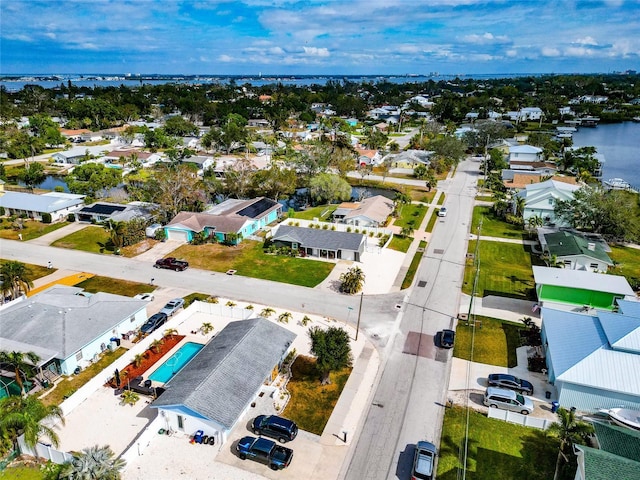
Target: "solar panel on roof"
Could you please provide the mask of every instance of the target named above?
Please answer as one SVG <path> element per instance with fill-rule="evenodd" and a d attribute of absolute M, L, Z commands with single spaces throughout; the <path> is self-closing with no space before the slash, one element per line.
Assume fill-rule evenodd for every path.
<path fill-rule="evenodd" d="M 127 208 L 124 206 L 112 205 L 100 204 L 96 204 L 89 207 L 85 207 L 79 211 L 82 213 L 93 213 L 105 215 L 110 215 L 115 212 L 119 212 L 124 210 Z"/>
<path fill-rule="evenodd" d="M 252 204 L 237 212 L 237 214 L 242 216 L 246 216 L 250 218 L 255 218 L 257 217 L 277 204 L 277 202 L 266 198 L 263 198 Z"/>

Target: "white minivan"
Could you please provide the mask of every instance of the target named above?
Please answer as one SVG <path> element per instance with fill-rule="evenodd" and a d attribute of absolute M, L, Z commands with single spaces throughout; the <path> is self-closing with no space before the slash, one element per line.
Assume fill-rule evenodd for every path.
<path fill-rule="evenodd" d="M 528 398 L 514 391 L 492 387 L 488 387 L 484 396 L 484 404 L 489 407 L 498 408 L 517 412 L 522 414 L 527 415 L 533 412 L 534 408 L 533 402 Z"/>

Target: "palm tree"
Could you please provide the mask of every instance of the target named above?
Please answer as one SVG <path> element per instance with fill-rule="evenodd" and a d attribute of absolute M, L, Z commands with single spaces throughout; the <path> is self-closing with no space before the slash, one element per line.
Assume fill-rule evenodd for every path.
<path fill-rule="evenodd" d="M 206 335 L 212 331 L 214 330 L 214 329 L 213 325 L 209 322 L 205 322 L 201 325 L 200 329 L 203 334 Z"/>
<path fill-rule="evenodd" d="M 271 315 L 275 313 L 275 310 L 269 307 L 265 307 L 260 313 L 260 316 L 265 318 L 269 318 Z"/>
<path fill-rule="evenodd" d="M 555 468 L 554 480 L 558 480 L 562 461 L 569 462 L 569 458 L 566 454 L 571 454 L 573 444 L 586 445 L 587 437 L 594 432 L 593 424 L 575 419 L 575 408 L 568 410 L 562 407 L 557 410 L 558 423 L 553 423 L 547 431 L 560 439 L 560 445 Z"/>
<path fill-rule="evenodd" d="M 397 192 L 394 197 L 394 201 L 396 205 L 400 205 L 400 207 L 398 215 L 399 217 L 401 214 L 403 205 L 411 203 L 411 197 L 407 194 L 403 192 Z"/>
<path fill-rule="evenodd" d="M 129 405 L 134 406 L 140 398 L 139 394 L 131 390 L 125 390 L 122 394 L 122 398 L 121 403 L 124 405 Z"/>
<path fill-rule="evenodd" d="M 537 215 L 533 215 L 535 216 L 532 216 L 527 219 L 528 227 L 532 230 L 538 227 L 539 227 L 543 226 L 544 222 L 541 216 Z"/>
<path fill-rule="evenodd" d="M 523 197 L 518 195 L 512 200 L 514 201 L 515 209 L 515 215 L 518 217 L 522 217 L 523 215 L 526 203 L 526 199 Z"/>
<path fill-rule="evenodd" d="M 60 419 L 64 425 L 64 418 L 62 410 L 56 405 L 45 405 L 37 398 L 33 396 L 20 397 L 16 396 L 11 396 L 0 399 L 0 435 L 9 437 L 15 444 L 19 435 L 24 435 L 24 440 L 27 446 L 34 447 L 41 436 L 46 436 L 54 447 L 59 447 L 59 438 L 54 429 L 41 423 L 43 420 Z"/>
<path fill-rule="evenodd" d="M 21 393 L 24 395 L 25 391 L 22 378 L 24 374 L 26 380 L 34 375 L 34 368 L 40 359 L 38 355 L 33 352 L 29 352 L 25 353 L 16 351 L 12 352 L 4 351 L 0 351 L 0 365 L 4 365 L 12 369 L 15 374 L 16 382 L 20 388 Z"/>
<path fill-rule="evenodd" d="M 120 221 L 115 221 L 109 220 L 105 225 L 105 229 L 108 231 L 112 245 L 113 244 L 114 249 L 114 253 L 119 254 L 120 250 L 123 246 L 124 242 L 124 235 L 126 230 L 126 226 L 124 222 Z"/>
<path fill-rule="evenodd" d="M 168 328 L 170 329 L 166 329 L 163 333 L 163 336 L 169 338 L 174 338 L 172 337 L 178 334 L 178 331 L 174 328 Z"/>
<path fill-rule="evenodd" d="M 354 294 L 361 290 L 365 281 L 365 273 L 357 266 L 350 269 L 346 272 L 341 274 L 340 277 L 341 284 L 340 289 L 343 293 Z"/>
<path fill-rule="evenodd" d="M 73 454 L 73 459 L 64 464 L 59 478 L 62 480 L 91 480 L 95 479 L 106 480 L 119 480 L 121 477 L 120 473 L 126 464 L 124 460 L 116 458 L 112 450 L 107 446 L 100 447 L 96 446 L 84 449 L 82 452 L 77 452 Z"/>
<path fill-rule="evenodd" d="M 136 354 L 133 359 L 132 363 L 133 363 L 135 367 L 139 367 L 144 361 L 146 357 L 146 355 L 144 354 Z"/>
<path fill-rule="evenodd" d="M 283 323 L 288 323 L 289 321 L 292 317 L 292 313 L 290 312 L 284 312 L 278 316 L 278 322 Z"/>
<path fill-rule="evenodd" d="M 411 237 L 415 229 L 412 223 L 410 223 L 401 229 L 401 235 L 404 237 Z"/>
<path fill-rule="evenodd" d="M 232 308 L 236 306 L 237 305 L 236 303 L 232 301 L 228 301 L 225 305 Z"/>
<path fill-rule="evenodd" d="M 151 349 L 156 353 L 158 353 L 160 352 L 160 348 L 164 343 L 165 342 L 161 339 L 155 339 L 150 345 Z"/>
<path fill-rule="evenodd" d="M 5 293 L 9 293 L 13 299 L 17 298 L 21 292 L 27 292 L 33 287 L 33 283 L 30 277 L 31 273 L 24 263 L 16 261 L 5 261 L 0 267 L 1 287 L 2 285 L 3 298 Z"/>

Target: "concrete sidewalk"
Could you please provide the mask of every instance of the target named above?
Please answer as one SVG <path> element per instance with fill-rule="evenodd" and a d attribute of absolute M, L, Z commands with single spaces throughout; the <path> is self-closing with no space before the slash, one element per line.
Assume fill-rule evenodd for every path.
<path fill-rule="evenodd" d="M 74 222 L 67 225 L 49 233 L 41 236 L 37 238 L 27 241 L 25 243 L 48 246 L 55 241 L 66 236 L 83 229 L 91 225 L 87 223 Z"/>

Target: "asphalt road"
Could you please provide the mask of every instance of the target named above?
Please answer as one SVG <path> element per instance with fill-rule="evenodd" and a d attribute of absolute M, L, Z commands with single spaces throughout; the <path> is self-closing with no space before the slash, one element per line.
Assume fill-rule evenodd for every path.
<path fill-rule="evenodd" d="M 62 268 L 116 278 L 147 283 L 153 278 L 156 285 L 184 289 L 242 301 L 325 316 L 356 325 L 360 296 L 343 295 L 304 287 L 275 282 L 189 268 L 183 272 L 154 269 L 153 263 L 116 256 L 110 256 L 1 239 L 0 244 L 0 258 L 44 265 L 51 261 L 55 268 Z M 402 303 L 404 292 L 380 295 L 364 295 L 360 327 L 378 347 L 385 346 L 399 310 L 396 306 Z"/>
<path fill-rule="evenodd" d="M 453 327 L 458 311 L 471 218 L 478 175 L 476 163 L 466 160 L 459 165 L 456 174 L 452 179 L 439 183 L 438 188 L 446 193 L 447 217 L 439 219 L 416 277 L 416 283 L 403 310 L 397 333 L 389 342 L 386 363 L 344 478 L 351 480 L 396 479 L 409 480 L 415 444 L 420 440 L 427 440 L 439 446 L 450 369 L 451 350 L 438 348 L 433 338 L 440 329 Z M 404 349 L 421 354 L 404 353 Z"/>

